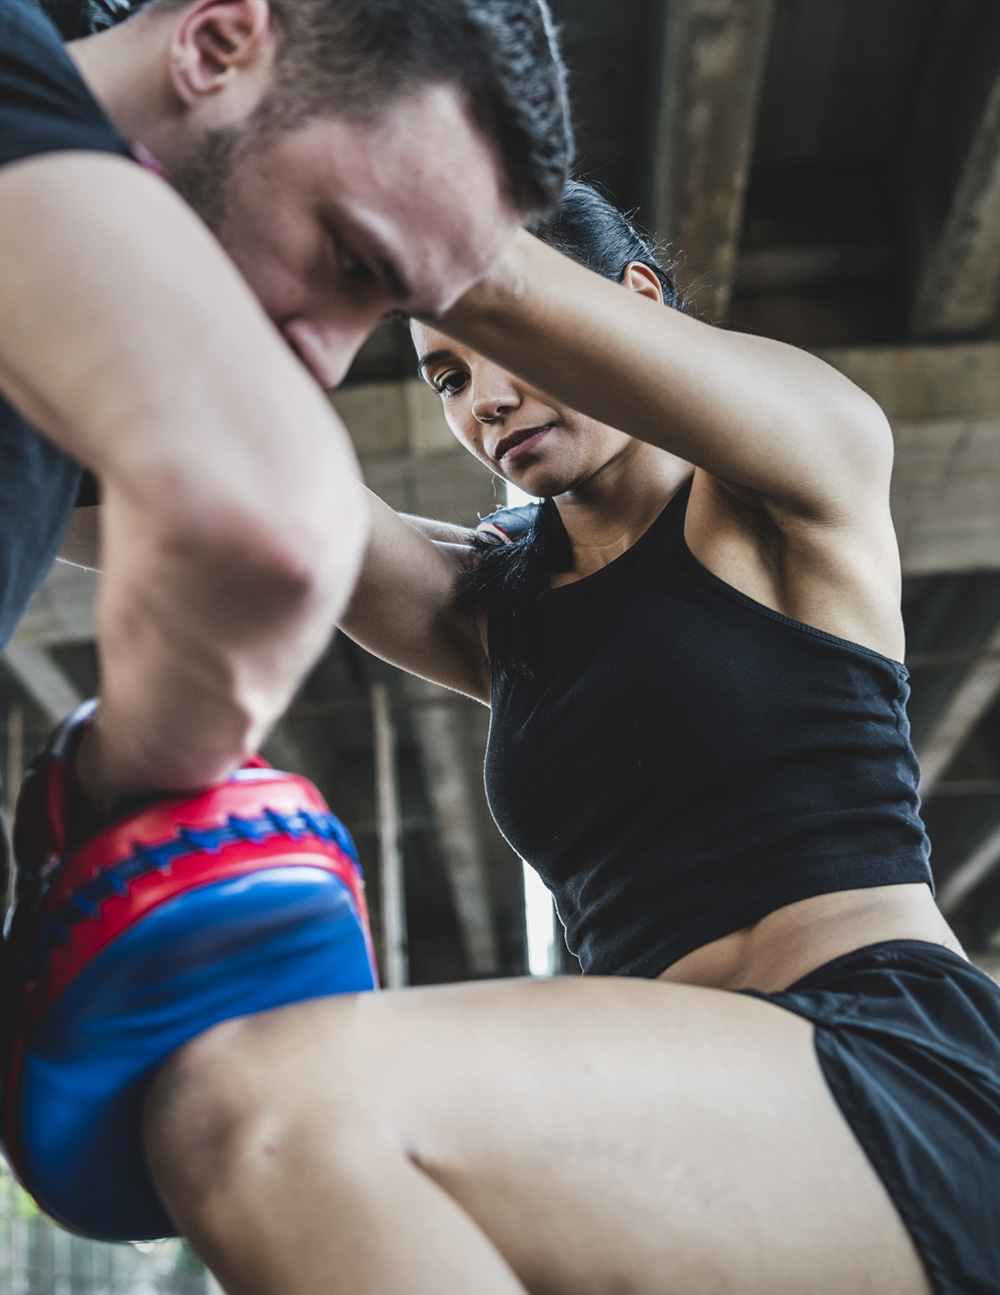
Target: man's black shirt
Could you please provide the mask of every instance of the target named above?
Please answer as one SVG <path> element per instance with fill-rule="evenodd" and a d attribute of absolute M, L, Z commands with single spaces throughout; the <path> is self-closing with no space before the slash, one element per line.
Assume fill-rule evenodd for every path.
<path fill-rule="evenodd" d="M 81 78 L 51 22 L 31 0 L 0 0 L 0 183 L 4 166 L 38 155 L 69 150 L 89 150 L 129 156 L 129 150 Z M 0 649 L 9 639 L 27 603 L 53 563 L 80 486 L 81 467 L 32 428 L 0 394 Z M 0 319 L 0 332 L 18 327 L 17 319 Z"/>

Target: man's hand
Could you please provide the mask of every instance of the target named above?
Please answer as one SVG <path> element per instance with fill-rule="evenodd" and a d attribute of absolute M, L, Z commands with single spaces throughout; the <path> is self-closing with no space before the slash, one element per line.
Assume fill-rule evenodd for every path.
<path fill-rule="evenodd" d="M 80 1233 L 105 1240 L 141 1240 L 173 1233 L 141 1152 L 143 1101 L 154 1068 L 184 1044 L 222 1021 L 316 997 L 373 989 L 376 979 L 363 885 L 351 839 L 311 783 L 265 767 L 242 768 L 221 784 L 193 797 L 157 796 L 86 834 L 75 830 L 74 742 L 86 717 L 82 714 L 61 727 L 25 779 L 14 822 L 20 885 L 4 962 L 5 1045 L 0 1056 L 0 1086 L 6 1085 L 3 1143 L 21 1179 L 43 1207 Z"/>

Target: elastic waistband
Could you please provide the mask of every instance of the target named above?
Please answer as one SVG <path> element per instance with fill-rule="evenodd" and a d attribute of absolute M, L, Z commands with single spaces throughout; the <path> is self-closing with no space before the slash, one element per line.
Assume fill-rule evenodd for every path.
<path fill-rule="evenodd" d="M 792 984 L 783 992 L 787 993 L 816 988 L 850 970 L 866 965 L 875 967 L 893 955 L 910 955 L 915 963 L 944 963 L 953 970 L 968 972 L 989 981 L 988 977 L 965 958 L 942 945 L 927 941 L 912 939 L 894 939 L 863 946 L 837 957 L 808 973 Z"/>

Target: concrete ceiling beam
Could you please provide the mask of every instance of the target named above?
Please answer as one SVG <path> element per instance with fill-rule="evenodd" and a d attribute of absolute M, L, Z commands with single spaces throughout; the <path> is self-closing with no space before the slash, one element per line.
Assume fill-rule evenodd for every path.
<path fill-rule="evenodd" d="M 977 342 L 822 348 L 815 352 L 862 388 L 878 402 L 892 422 L 947 418 L 961 415 L 1000 414 L 1000 342 L 994 341 Z"/>
<path fill-rule="evenodd" d="M 682 258 L 681 276 L 697 310 L 714 321 L 725 317 L 737 268 L 738 242 L 775 0 L 664 0 L 659 79 L 654 118 L 650 221 L 659 238 L 676 246 Z"/>
<path fill-rule="evenodd" d="M 827 349 L 816 352 L 870 394 L 883 407 L 894 431 L 896 457 L 892 486 L 892 506 L 904 571 L 908 576 L 1000 568 L 1000 351 L 1000 344 L 990 341 L 975 343 Z"/>

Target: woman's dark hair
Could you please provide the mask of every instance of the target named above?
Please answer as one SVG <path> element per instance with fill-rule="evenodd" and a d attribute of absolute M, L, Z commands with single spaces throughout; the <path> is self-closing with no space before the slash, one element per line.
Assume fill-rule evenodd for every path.
<path fill-rule="evenodd" d="M 644 264 L 656 274 L 663 292 L 664 304 L 673 308 L 681 308 L 676 288 L 668 270 L 661 264 L 656 243 L 632 222 L 631 217 L 618 209 L 595 186 L 570 179 L 565 185 L 559 204 L 551 213 L 541 217 L 527 227 L 540 239 L 579 264 L 615 282 L 622 282 L 628 265 L 637 262 Z"/>
<path fill-rule="evenodd" d="M 542 500 L 527 531 L 507 543 L 499 543 L 485 535 L 477 535 L 474 541 L 478 559 L 459 598 L 460 608 L 488 617 L 491 667 L 495 675 L 504 679 L 534 676 L 538 639 L 537 596 L 549 588 L 553 574 L 572 567 L 572 548 L 553 498 Z M 568 181 L 557 209 L 528 226 L 533 234 L 578 263 L 613 281 L 622 282 L 628 266 L 636 261 L 652 269 L 660 283 L 666 306 L 683 309 L 671 275 L 661 262 L 655 243 L 593 186 L 579 181 Z"/>

